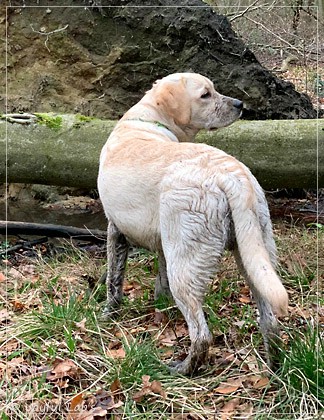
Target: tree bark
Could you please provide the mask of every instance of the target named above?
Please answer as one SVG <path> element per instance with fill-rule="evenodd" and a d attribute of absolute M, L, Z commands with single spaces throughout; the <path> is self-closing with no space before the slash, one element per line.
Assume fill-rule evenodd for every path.
<path fill-rule="evenodd" d="M 71 186 L 85 188 L 95 188 L 98 170 L 98 165 L 101 148 L 115 125 L 114 121 L 95 120 L 81 122 L 76 115 L 62 115 L 62 123 L 60 127 L 51 128 L 35 123 L 29 125 L 0 121 L 0 159 L 6 164 L 0 165 L 0 182 L 41 184 L 61 186 Z M 324 120 L 269 120 L 267 121 L 239 121 L 229 127 L 213 132 L 203 132 L 198 135 L 196 140 L 219 148 L 236 157 L 248 166 L 265 189 L 284 188 L 309 188 L 324 187 Z"/>

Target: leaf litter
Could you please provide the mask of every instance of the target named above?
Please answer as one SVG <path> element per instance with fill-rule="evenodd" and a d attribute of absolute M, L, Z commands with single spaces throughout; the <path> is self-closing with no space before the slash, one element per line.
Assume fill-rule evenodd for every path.
<path fill-rule="evenodd" d="M 40 260 L 20 258 L 6 261 L 8 278 L 0 277 L 0 287 L 2 295 L 7 297 L 6 305 L 0 306 L 0 325 L 8 330 L 6 334 L 0 333 L 0 379 L 7 381 L 16 391 L 15 400 L 30 419 L 39 418 L 28 410 L 28 401 L 33 401 L 34 410 L 48 410 L 53 419 L 60 418 L 58 413 L 63 413 L 71 420 L 93 420 L 109 418 L 125 419 L 126 407 L 130 405 L 132 411 L 137 412 L 142 407 L 153 412 L 152 418 L 196 418 L 203 419 L 252 418 L 261 407 L 265 413 L 274 405 L 278 389 L 266 374 L 258 354 L 253 350 L 260 347 L 260 339 L 255 345 L 256 329 L 249 326 L 249 314 L 243 311 L 250 307 L 255 318 L 255 307 L 248 288 L 237 273 L 233 259 L 226 255 L 217 281 L 213 287 L 213 294 L 217 295 L 222 281 L 228 282 L 226 288 L 227 298 L 221 297 L 219 305 L 213 307 L 217 317 L 210 327 L 214 334 L 214 342 L 211 348 L 210 364 L 205 372 L 192 379 L 150 372 L 150 368 L 130 385 L 124 386 L 119 365 L 126 357 L 124 341 L 151 339 L 160 352 L 159 356 L 165 363 L 185 356 L 189 344 L 187 327 L 181 315 L 173 310 L 159 310 L 154 308 L 153 297 L 154 265 L 149 256 L 143 261 L 149 268 L 143 271 L 141 263 L 129 261 L 126 286 L 126 304 L 118 320 L 106 325 L 98 321 L 97 327 L 91 326 L 89 313 L 81 314 L 73 323 L 74 329 L 72 337 L 78 337 L 74 353 L 68 354 L 62 331 L 36 342 L 37 346 L 19 338 L 19 325 L 29 326 L 23 319 L 34 311 L 44 313 L 43 297 L 54 296 L 57 304 L 65 305 L 71 293 L 78 291 L 78 301 L 86 307 L 88 296 L 88 285 L 84 278 L 91 273 L 92 278 L 99 278 L 102 260 L 79 256 L 66 259 L 63 263 L 51 265 Z M 302 242 L 306 231 L 294 227 L 292 232 L 286 225 L 279 229 L 281 252 L 280 260 L 291 276 L 296 273 L 296 266 L 290 262 L 295 261 L 302 270 L 312 270 L 314 256 L 306 243 L 301 244 L 307 252 L 292 249 L 291 240 Z M 313 319 L 318 315 L 323 318 L 320 307 L 305 304 L 291 287 L 291 320 L 298 325 L 301 319 Z M 0 395 L 0 408 L 9 414 L 13 412 L 12 405 Z M 29 382 L 35 384 L 40 384 L 24 391 Z M 99 317 L 100 303 L 93 310 Z M 43 390 L 40 397 L 38 387 Z M 301 258 L 295 258 L 297 251 Z"/>

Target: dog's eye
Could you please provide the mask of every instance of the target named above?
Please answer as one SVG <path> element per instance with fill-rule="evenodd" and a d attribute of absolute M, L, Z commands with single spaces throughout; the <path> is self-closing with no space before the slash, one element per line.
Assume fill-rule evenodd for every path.
<path fill-rule="evenodd" d="M 201 96 L 202 99 L 206 99 L 210 97 L 211 97 L 211 93 L 208 91 L 203 94 Z"/>

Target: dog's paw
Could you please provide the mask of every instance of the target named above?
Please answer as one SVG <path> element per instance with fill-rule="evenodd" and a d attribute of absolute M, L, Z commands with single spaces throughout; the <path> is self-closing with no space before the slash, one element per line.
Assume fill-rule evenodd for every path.
<path fill-rule="evenodd" d="M 110 305 L 106 305 L 103 310 L 101 314 L 100 319 L 103 321 L 108 321 L 113 319 L 116 318 L 119 312 L 117 308 Z"/>
<path fill-rule="evenodd" d="M 168 366 L 172 374 L 180 374 L 185 376 L 189 376 L 193 373 L 192 368 L 190 362 L 189 364 L 187 358 L 183 361 L 176 361 L 170 362 Z"/>

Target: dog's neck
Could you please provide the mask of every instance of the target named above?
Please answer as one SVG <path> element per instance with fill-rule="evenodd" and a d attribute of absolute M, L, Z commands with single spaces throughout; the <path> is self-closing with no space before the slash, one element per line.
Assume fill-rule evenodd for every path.
<path fill-rule="evenodd" d="M 145 120 L 141 118 L 123 118 L 122 122 L 123 121 L 130 121 L 140 123 L 148 124 L 152 126 L 154 127 L 152 128 L 162 133 L 168 137 L 170 141 L 176 142 L 180 142 L 179 141 L 175 134 L 165 125 L 158 121 L 155 121 Z"/>
<path fill-rule="evenodd" d="M 145 96 L 140 102 L 133 106 L 130 110 L 126 112 L 121 121 L 131 120 L 134 121 L 141 121 L 147 123 L 151 123 L 158 127 L 162 128 L 169 131 L 171 135 L 176 137 L 179 142 L 189 142 L 193 141 L 196 135 L 199 130 L 193 128 L 187 125 L 179 125 L 174 122 L 169 116 L 164 116 L 161 112 L 157 112 L 155 108 L 151 103 L 144 102 Z"/>

